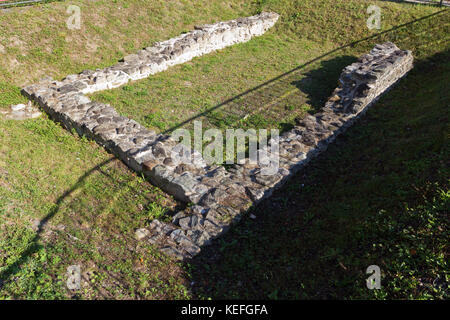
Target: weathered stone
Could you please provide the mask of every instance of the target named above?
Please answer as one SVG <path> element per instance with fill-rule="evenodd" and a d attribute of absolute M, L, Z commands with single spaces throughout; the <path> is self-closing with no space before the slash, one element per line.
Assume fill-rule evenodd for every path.
<path fill-rule="evenodd" d="M 176 177 L 171 181 L 177 186 L 174 196 L 179 199 L 185 199 L 190 197 L 188 196 L 195 192 L 195 189 L 194 189 L 198 182 L 195 180 L 190 172 L 186 172 Z"/>
<path fill-rule="evenodd" d="M 170 166 L 174 164 L 173 159 L 169 157 L 167 158 L 165 158 L 163 162 L 164 165 Z"/>
<path fill-rule="evenodd" d="M 148 161 L 144 162 L 143 167 L 143 171 L 146 172 L 146 171 L 148 172 L 154 170 L 152 169 L 160 163 L 155 160 L 151 161 Z"/>
<path fill-rule="evenodd" d="M 173 224 L 178 225 L 179 220 L 186 217 L 186 214 L 182 211 L 179 212 L 173 216 L 172 221 Z"/>
<path fill-rule="evenodd" d="M 185 172 L 194 170 L 195 169 L 191 166 L 187 164 L 183 163 L 179 165 L 175 168 L 175 173 L 180 174 L 184 173 Z"/>
<path fill-rule="evenodd" d="M 205 231 L 213 237 L 217 237 L 217 236 L 221 235 L 224 230 L 224 228 L 220 227 L 211 221 L 209 220 L 205 220 L 203 224 Z"/>
<path fill-rule="evenodd" d="M 333 140 L 356 120 L 374 101 L 412 68 L 413 57 L 409 51 L 401 51 L 391 43 L 379 45 L 357 62 L 345 68 L 340 78 L 340 84 L 321 112 L 298 120 L 298 125 L 277 140 L 271 139 L 270 144 L 278 143 L 280 151 L 273 154 L 279 165 L 273 174 L 263 174 L 264 166 L 272 162 L 263 148 L 257 151 L 261 163 L 253 164 L 246 162 L 227 171 L 220 166 L 208 167 L 199 152 L 193 152 L 193 162 L 188 164 L 181 161 L 193 151 L 181 146 L 168 135 L 157 135 L 134 121 L 121 116 L 109 105 L 92 102 L 82 94 L 119 86 L 132 79 L 164 70 L 170 66 L 187 61 L 196 56 L 248 39 L 253 35 L 261 34 L 275 23 L 279 15 L 268 13 L 263 13 L 254 17 L 206 26 L 192 32 L 156 45 L 129 56 L 113 67 L 69 76 L 61 82 L 48 79 L 23 89 L 23 93 L 38 103 L 50 116 L 59 121 L 67 128 L 95 139 L 122 159 L 129 167 L 144 174 L 154 184 L 184 202 L 193 202 L 197 205 L 173 216 L 173 225 L 155 220 L 151 222 L 148 228 L 136 230 L 136 239 L 145 239 L 161 248 L 163 252 L 181 259 L 189 258 L 199 253 L 201 247 L 227 230 L 231 224 L 239 220 L 242 214 L 250 205 L 270 196 L 275 188 L 280 186 L 297 170 L 326 148 Z M 20 106 L 14 112 L 22 112 L 24 107 Z"/>
<path fill-rule="evenodd" d="M 18 111 L 22 110 L 26 108 L 26 105 L 24 104 L 19 104 L 17 105 L 12 105 L 11 108 L 12 111 Z"/>
<path fill-rule="evenodd" d="M 147 229 L 143 228 L 141 228 L 136 230 L 135 235 L 137 240 L 141 240 L 149 236 L 150 234 L 150 233 Z"/>
<path fill-rule="evenodd" d="M 41 112 L 31 104 L 31 100 L 27 105 L 24 104 L 12 105 L 9 110 L 0 110 L 0 114 L 4 115 L 5 119 L 12 120 L 20 120 L 33 119 L 39 117 L 41 114 Z"/>
<path fill-rule="evenodd" d="M 167 255 L 179 260 L 184 260 L 186 257 L 187 256 L 183 254 L 182 251 L 179 250 L 170 246 L 168 246 L 161 249 L 161 251 Z"/>
<path fill-rule="evenodd" d="M 168 235 L 174 231 L 175 229 L 176 228 L 166 223 L 160 222 L 159 220 L 155 219 L 150 223 L 150 224 L 148 228 L 149 230 L 152 234 L 157 234 Z"/>
<path fill-rule="evenodd" d="M 183 230 L 193 229 L 198 225 L 199 221 L 199 220 L 198 216 L 194 215 L 190 216 L 179 219 L 178 224 Z"/>
<path fill-rule="evenodd" d="M 190 240 L 182 239 L 180 243 L 179 244 L 183 249 L 183 250 L 187 252 L 191 257 L 197 255 L 201 251 L 200 247 L 191 241 Z"/>
<path fill-rule="evenodd" d="M 188 230 L 186 233 L 190 238 L 194 244 L 195 244 L 199 247 L 210 245 L 212 236 L 206 231 L 202 230 Z"/>
<path fill-rule="evenodd" d="M 167 153 L 165 149 L 161 143 L 159 143 L 153 147 L 153 155 L 156 157 L 166 157 L 167 155 Z"/>

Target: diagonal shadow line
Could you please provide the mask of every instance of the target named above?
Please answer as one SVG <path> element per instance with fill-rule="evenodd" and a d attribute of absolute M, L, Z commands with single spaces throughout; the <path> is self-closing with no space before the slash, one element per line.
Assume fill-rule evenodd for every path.
<path fill-rule="evenodd" d="M 438 2 L 431 0 L 380 0 L 383 1 L 400 3 L 404 3 L 412 5 L 423 5 L 438 6 L 442 7 L 443 6 L 449 6 L 450 4 L 448 1 L 440 0 Z"/>
<path fill-rule="evenodd" d="M 173 215 L 185 209 L 186 207 L 186 205 L 182 203 L 180 205 L 177 201 L 177 204 L 174 209 L 168 210 L 167 210 L 166 214 L 171 215 L 169 214 L 173 214 Z M 100 168 L 99 170 L 98 170 L 100 174 L 113 181 L 116 179 L 110 174 Z M 128 186 L 128 188 L 132 191 L 136 193 L 138 193 L 138 189 Z M 153 200 L 145 196 L 144 196 L 146 200 L 150 201 L 149 202 L 153 201 Z M 146 181 L 149 181 L 147 178 Z M 153 184 L 150 185 L 154 186 Z"/>
<path fill-rule="evenodd" d="M 284 73 L 261 84 L 224 101 L 221 103 L 207 110 L 189 118 L 178 124 L 160 133 L 163 135 L 167 134 L 177 129 L 182 127 L 192 121 L 206 115 L 211 112 L 220 108 L 231 102 L 236 100 L 244 96 L 262 88 L 291 74 L 326 57 L 343 49 L 354 46 L 365 41 L 375 38 L 379 36 L 399 29 L 423 20 L 429 19 L 435 16 L 447 11 L 447 9 L 444 9 L 437 12 L 408 22 L 394 27 L 390 29 L 372 35 L 355 41 L 334 49 L 315 58 Z"/>
<path fill-rule="evenodd" d="M 362 39 L 350 43 L 330 51 L 303 64 L 257 86 L 231 98 L 210 109 L 190 118 L 175 126 L 163 132 L 162 134 L 166 134 L 178 128 L 179 128 L 193 120 L 205 115 L 212 111 L 217 109 L 239 98 L 257 90 L 286 76 L 340 50 L 374 38 L 381 35 L 432 17 L 447 11 L 446 9 L 434 13 L 414 20 Z M 37 249 L 37 242 L 39 239 L 44 227 L 53 216 L 58 212 L 63 200 L 72 194 L 84 181 L 88 177 L 95 171 L 99 170 L 103 166 L 116 159 L 115 157 L 112 157 L 95 166 L 83 174 L 73 186 L 59 197 L 55 203 L 55 207 L 40 221 L 37 231 L 29 246 L 15 262 L 11 264 L 4 270 L 0 272 L 0 279 L 5 280 L 5 277 L 8 277 L 15 273 L 12 271 L 18 266 L 26 261 Z"/>
<path fill-rule="evenodd" d="M 61 2 L 65 0 L 23 0 L 21 1 L 12 1 L 2 4 L 0 4 L 0 9 L 4 9 L 13 7 L 28 6 L 38 4 L 43 4 L 51 2 L 59 1 Z"/>
<path fill-rule="evenodd" d="M 48 222 L 59 210 L 63 200 L 69 196 L 83 184 L 85 179 L 89 177 L 93 173 L 98 170 L 105 165 L 116 159 L 115 157 L 112 157 L 99 164 L 92 168 L 88 171 L 83 174 L 72 187 L 63 193 L 57 200 L 54 207 L 50 211 L 40 222 L 37 228 L 36 234 L 31 241 L 28 247 L 21 255 L 16 261 L 11 264 L 4 270 L 0 272 L 0 280 L 4 281 L 15 273 L 14 270 L 16 268 L 26 261 L 32 254 L 36 252 L 38 248 L 37 243 L 39 239 L 44 227 Z"/>

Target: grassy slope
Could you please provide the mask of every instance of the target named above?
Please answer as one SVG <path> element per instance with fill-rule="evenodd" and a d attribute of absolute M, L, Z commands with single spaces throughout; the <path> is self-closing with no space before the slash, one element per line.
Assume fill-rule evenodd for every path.
<path fill-rule="evenodd" d="M 68 265 L 79 264 L 87 274 L 85 288 L 79 295 L 85 298 L 120 297 L 127 298 L 145 297 L 150 298 L 181 298 L 185 293 L 183 271 L 146 245 L 138 244 L 134 239 L 134 230 L 147 224 L 150 220 L 176 208 L 177 203 L 144 180 L 130 172 L 120 161 L 116 160 L 93 142 L 78 139 L 45 117 L 41 119 L 20 122 L 0 120 L 0 227 L 0 298 L 61 298 L 73 296 L 65 288 L 65 275 Z M 21 102 L 20 94 L 15 88 L 1 87 L 0 94 L 1 104 Z M 46 221 L 44 228 L 37 230 L 39 221 Z"/>
<path fill-rule="evenodd" d="M 133 241 L 134 228 L 143 226 L 151 219 L 175 208 L 177 204 L 128 170 L 92 142 L 81 140 L 66 132 L 46 118 L 22 122 L 0 121 L 0 249 L 0 297 L 31 298 L 71 297 L 64 285 L 66 267 L 79 262 L 89 283 L 78 297 L 180 298 L 188 295 L 188 274 L 177 264 L 172 263 L 149 248 Z M 17 88 L 49 74 L 57 78 L 85 69 L 110 65 L 125 55 L 153 42 L 174 36 L 198 23 L 220 21 L 254 13 L 262 8 L 272 8 L 287 17 L 268 35 L 254 41 L 199 59 L 185 66 L 179 66 L 145 82 L 136 83 L 114 94 L 124 96 L 124 101 L 139 102 L 142 95 L 132 93 L 140 85 L 159 101 L 173 103 L 177 96 L 194 112 L 192 105 L 210 106 L 303 62 L 323 52 L 368 34 L 362 26 L 366 2 L 357 0 L 339 2 L 287 1 L 244 4 L 242 0 L 223 3 L 217 1 L 133 1 L 72 1 L 82 7 L 83 30 L 70 32 L 65 26 L 66 4 L 55 3 L 43 6 L 0 11 L 0 108 L 23 101 Z M 368 43 L 346 53 L 341 53 L 330 63 L 323 62 L 310 69 L 313 81 L 289 107 L 302 109 L 298 112 L 318 107 L 334 87 L 340 69 L 354 58 L 355 52 L 365 52 L 373 43 Z M 379 2 L 387 16 L 383 29 L 437 11 L 433 8 Z M 208 296 L 233 296 L 237 291 L 244 296 L 268 296 L 277 286 L 288 293 L 279 296 L 294 296 L 289 288 L 291 279 L 279 279 L 263 289 L 250 287 L 243 293 L 228 283 L 221 291 L 218 280 L 211 291 L 199 290 Z M 433 40 L 428 46 L 422 42 L 429 29 L 424 27 L 418 32 L 410 32 L 404 37 L 396 36 L 403 47 L 414 49 L 416 55 L 426 57 L 443 50 L 445 43 Z M 225 261 L 224 267 L 218 269 L 227 278 L 230 271 L 237 272 L 240 278 L 251 277 L 239 272 L 241 265 Z M 261 63 L 261 46 L 277 55 L 273 63 Z M 50 219 L 43 231 L 37 232 L 31 228 L 36 220 Z M 262 262 L 255 270 L 255 278 L 263 277 L 267 265 Z M 261 91 L 275 94 L 287 83 L 280 81 L 275 88 Z M 264 102 L 264 95 L 258 92 L 248 101 Z M 324 230 L 318 228 L 307 235 L 319 238 Z M 297 99 L 303 93 L 310 102 L 305 106 Z M 204 272 L 213 279 L 221 279 L 218 273 Z M 416 80 L 426 84 L 425 93 L 429 85 L 428 78 Z M 428 166 L 420 163 L 418 167 L 426 173 Z M 304 76 L 300 73 L 292 77 L 297 81 Z M 196 73 L 209 78 L 196 80 Z M 289 238 L 274 242 L 274 248 Z M 114 106 L 122 108 L 122 97 Z M 398 203 L 400 198 L 392 196 L 392 203 Z M 414 47 L 415 41 L 422 41 L 421 47 Z M 274 44 L 285 44 L 280 51 Z M 259 65 L 267 69 L 267 76 L 263 71 Z M 411 184 L 405 179 L 405 188 Z M 429 122 L 419 124 L 425 128 Z M 353 159 L 350 151 L 346 157 Z M 315 296 L 308 291 L 305 296 Z M 249 64 L 255 71 L 245 67 Z M 421 99 L 415 102 L 420 107 Z M 224 71 L 235 69 L 234 73 Z"/>
<path fill-rule="evenodd" d="M 66 270 L 69 265 L 80 264 L 85 276 L 84 289 L 76 294 L 83 298 L 99 298 L 103 297 L 165 299 L 186 297 L 187 292 L 185 271 L 147 246 L 134 241 L 134 229 L 146 225 L 151 219 L 179 209 L 176 202 L 131 172 L 94 143 L 77 139 L 45 117 L 41 119 L 18 122 L 0 120 L 0 278 L 0 298 L 61 298 L 73 296 L 65 287 Z M 19 88 L 48 75 L 58 78 L 86 69 L 111 65 L 126 54 L 157 40 L 164 40 L 192 27 L 194 23 L 227 19 L 240 14 L 241 1 L 227 3 L 204 1 L 117 1 L 73 1 L 69 4 L 80 5 L 82 16 L 82 30 L 67 30 L 67 3 L 55 3 L 32 7 L 0 10 L 0 108 L 26 101 L 20 95 Z M 32 228 L 42 219 L 47 223 L 41 231 Z"/>
<path fill-rule="evenodd" d="M 67 11 L 69 3 L 53 3 L 31 7 L 15 8 L 0 12 L 0 52 L 4 58 L 0 60 L 0 81 L 9 82 L 18 86 L 34 82 L 47 75 L 60 79 L 71 73 L 81 72 L 85 69 L 110 66 L 126 55 L 154 42 L 172 37 L 193 28 L 194 24 L 218 21 L 246 14 L 249 11 L 243 1 L 234 0 L 225 2 L 203 0 L 197 1 L 129 0 L 101 0 L 95 1 L 73 0 L 70 4 L 79 6 L 81 10 L 81 30 L 69 30 L 65 24 L 70 15 Z"/>
<path fill-rule="evenodd" d="M 309 298 L 319 299 L 366 298 L 412 299 L 449 298 L 448 284 L 450 280 L 448 257 L 449 252 L 448 241 L 450 226 L 448 214 L 450 207 L 449 181 L 450 173 L 449 114 L 450 98 L 447 81 L 450 73 L 449 51 L 419 63 L 413 71 L 371 109 L 363 119 L 343 136 L 322 156 L 271 198 L 252 210 L 257 220 L 246 218 L 229 233 L 195 260 L 191 267 L 198 295 L 216 298 L 300 299 Z M 374 264 L 380 266 L 382 273 L 382 290 L 370 291 L 365 287 L 366 267 Z"/>
<path fill-rule="evenodd" d="M 352 47 L 342 49 L 312 63 L 310 61 L 346 44 L 375 34 L 378 30 L 370 31 L 366 26 L 368 2 L 359 0 L 339 1 L 295 1 L 291 0 L 273 1 L 255 1 L 246 14 L 253 14 L 262 10 L 272 10 L 282 14 L 276 26 L 264 35 L 244 44 L 237 45 L 192 61 L 151 77 L 114 90 L 101 92 L 94 95 L 94 99 L 114 105 L 121 113 L 158 131 L 169 130 L 184 120 L 194 118 L 205 121 L 204 127 L 220 127 L 259 128 L 278 127 L 286 130 L 294 123 L 294 119 L 321 108 L 326 98 L 336 86 L 337 79 L 343 67 L 354 61 L 356 57 L 370 49 L 377 42 L 391 40 L 403 48 L 413 50 L 416 55 L 421 55 L 420 47 L 430 40 L 424 28 L 414 29 L 409 32 L 393 31 L 382 37 L 375 37 Z M 378 1 L 382 11 L 382 26 L 385 30 L 437 11 L 434 7 L 404 5 Z M 293 72 L 233 101 L 222 104 L 226 100 L 241 94 L 289 71 Z M 443 48 L 442 44 L 435 44 L 436 48 Z M 185 126 L 192 129 L 192 121 Z M 417 30 L 422 34 L 414 35 Z M 198 115 L 205 112 L 206 116 Z"/>

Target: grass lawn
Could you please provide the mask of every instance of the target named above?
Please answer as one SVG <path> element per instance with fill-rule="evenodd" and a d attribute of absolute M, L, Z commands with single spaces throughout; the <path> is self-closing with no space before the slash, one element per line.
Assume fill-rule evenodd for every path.
<path fill-rule="evenodd" d="M 175 201 L 132 172 L 124 165 L 92 142 L 79 139 L 45 117 L 21 122 L 0 120 L 0 223 L 0 298 L 69 298 L 74 295 L 66 289 L 66 268 L 71 265 L 81 265 L 86 280 L 85 287 L 76 295 L 85 298 L 185 298 L 186 290 L 183 270 L 153 249 L 134 240 L 134 230 L 145 225 L 154 218 L 179 209 Z M 17 89 L 5 86 L 0 88 L 0 99 L 3 107 L 8 103 L 17 103 L 22 101 Z"/>
<path fill-rule="evenodd" d="M 201 298 L 415 298 L 449 297 L 443 283 L 448 282 L 448 199 L 448 135 L 449 11 L 333 52 L 310 63 L 314 59 L 350 43 L 439 11 L 437 7 L 362 0 L 330 1 L 211 1 L 80 0 L 69 3 L 81 6 L 82 30 L 67 30 L 67 3 L 56 2 L 38 6 L 0 10 L 0 109 L 25 101 L 18 89 L 49 74 L 57 79 L 90 68 L 106 67 L 141 48 L 192 29 L 195 24 L 210 23 L 254 14 L 261 10 L 273 10 L 281 14 L 280 22 L 264 36 L 172 68 L 165 72 L 120 88 L 95 94 L 94 99 L 110 103 L 120 112 L 158 131 L 168 130 L 193 117 L 204 120 L 204 127 L 278 127 L 285 129 L 292 125 L 294 118 L 319 109 L 334 88 L 341 70 L 376 43 L 391 40 L 402 49 L 412 50 L 417 60 L 416 68 L 323 156 L 267 202 L 253 209 L 257 219 L 246 219 L 187 266 L 173 262 L 151 247 L 135 241 L 133 232 L 155 218 L 165 217 L 183 208 L 180 204 L 135 174 L 94 143 L 67 132 L 46 117 L 19 122 L 0 120 L 0 298 L 109 298 L 162 299 Z M 371 264 L 379 264 L 383 273 L 382 291 L 370 292 L 364 286 L 365 270 Z M 67 266 L 81 265 L 84 280 L 83 290 L 73 293 L 65 287 Z M 366 26 L 366 7 L 374 2 L 382 8 L 382 30 L 369 31 Z"/>
<path fill-rule="evenodd" d="M 400 48 L 412 50 L 415 56 L 420 59 L 442 50 L 448 45 L 441 36 L 445 31 L 438 28 L 448 29 L 448 14 L 427 19 L 360 42 L 350 46 L 346 45 L 438 11 L 436 7 L 404 5 L 381 1 L 376 2 L 382 9 L 382 30 L 369 30 L 366 25 L 368 1 L 302 1 L 283 0 L 279 1 L 259 1 L 245 14 L 250 15 L 265 9 L 281 13 L 278 23 L 264 35 L 246 43 L 233 46 L 172 68 L 167 71 L 113 90 L 97 92 L 92 99 L 113 105 L 119 112 L 159 132 L 166 132 L 179 127 L 193 128 L 193 120 L 202 120 L 204 128 L 277 128 L 284 130 L 291 128 L 297 118 L 320 109 L 336 86 L 339 75 L 344 67 L 355 61 L 357 57 L 371 49 L 377 43 L 393 40 Z"/>
<path fill-rule="evenodd" d="M 417 64 L 414 70 L 374 106 L 361 121 L 351 128 L 309 167 L 298 174 L 271 198 L 252 210 L 257 219 L 246 217 L 227 234 L 195 259 L 189 267 L 196 285 L 195 291 L 198 296 L 219 299 L 241 298 L 258 299 L 444 299 L 450 298 L 448 284 L 450 280 L 449 256 L 450 198 L 449 183 L 450 171 L 449 116 L 450 96 L 448 88 L 448 79 L 450 72 L 450 54 L 447 50 Z M 365 281 L 368 276 L 364 273 L 369 265 L 379 265 L 382 273 L 381 290 L 367 290 Z"/>

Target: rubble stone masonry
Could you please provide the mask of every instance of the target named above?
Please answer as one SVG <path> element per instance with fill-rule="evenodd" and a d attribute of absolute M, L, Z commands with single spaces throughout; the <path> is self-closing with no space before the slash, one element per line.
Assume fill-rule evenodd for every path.
<path fill-rule="evenodd" d="M 131 119 L 121 116 L 109 105 L 91 101 L 85 94 L 117 87 L 131 80 L 141 79 L 196 57 L 261 35 L 276 23 L 279 14 L 263 12 L 259 15 L 197 27 L 193 31 L 144 49 L 135 54 L 130 55 L 114 66 L 100 70 L 88 70 L 76 75 L 71 75 L 60 81 L 47 79 L 23 89 L 23 93 L 36 102 L 55 120 L 60 122 L 66 128 L 95 140 L 137 172 L 142 173 L 154 184 L 181 201 L 194 204 L 185 210 L 176 214 L 171 224 L 155 220 L 147 227 L 137 230 L 136 235 L 140 240 L 149 242 L 159 247 L 164 252 L 179 259 L 191 258 L 200 252 L 201 248 L 223 233 L 253 205 L 270 195 L 313 158 L 322 151 L 342 132 L 351 125 L 376 100 L 412 68 L 413 60 L 411 52 L 401 50 L 392 43 L 376 45 L 371 52 L 343 70 L 339 86 L 320 112 L 300 120 L 297 126 L 285 133 L 276 141 L 279 145 L 279 171 L 266 176 L 259 164 L 251 163 L 237 164 L 227 170 L 223 166 L 207 164 L 199 152 L 193 151 L 194 160 L 187 164 L 181 161 L 180 155 L 191 152 L 168 135 L 157 134 Z"/>

